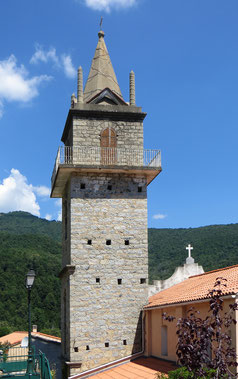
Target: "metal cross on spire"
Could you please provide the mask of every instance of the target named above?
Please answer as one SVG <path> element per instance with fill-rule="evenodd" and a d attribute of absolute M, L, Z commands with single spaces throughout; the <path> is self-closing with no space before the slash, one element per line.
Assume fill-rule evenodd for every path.
<path fill-rule="evenodd" d="M 101 17 L 100 22 L 100 30 L 102 30 L 103 17 Z"/>
<path fill-rule="evenodd" d="M 191 258 L 191 250 L 193 250 L 193 247 L 189 244 L 186 248 L 187 251 L 188 249 L 188 257 Z"/>

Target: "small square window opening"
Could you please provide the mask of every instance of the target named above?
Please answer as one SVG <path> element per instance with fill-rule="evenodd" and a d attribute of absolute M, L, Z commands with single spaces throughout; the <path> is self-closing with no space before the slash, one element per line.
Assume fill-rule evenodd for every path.
<path fill-rule="evenodd" d="M 129 245 L 130 243 L 129 239 L 126 239 L 125 241 L 125 245 Z"/>
<path fill-rule="evenodd" d="M 127 340 L 123 340 L 123 345 L 127 345 Z"/>
<path fill-rule="evenodd" d="M 112 185 L 108 185 L 107 188 L 108 190 L 112 190 Z"/>
<path fill-rule="evenodd" d="M 89 345 L 86 345 L 86 350 L 90 350 L 90 349 Z"/>
<path fill-rule="evenodd" d="M 87 243 L 88 245 L 92 245 L 92 240 L 90 239 L 88 239 Z"/>
<path fill-rule="evenodd" d="M 118 285 L 121 285 L 122 283 L 122 279 L 120 278 L 121 279 L 117 279 L 118 283 Z"/>
<path fill-rule="evenodd" d="M 98 276 L 96 279 L 96 283 L 100 284 L 100 278 Z"/>
<path fill-rule="evenodd" d="M 111 240 L 106 240 L 106 245 L 111 245 Z"/>
<path fill-rule="evenodd" d="M 140 185 L 138 188 L 138 192 L 142 192 L 142 187 Z"/>
<path fill-rule="evenodd" d="M 105 345 L 105 347 L 109 347 L 109 342 L 106 342 Z"/>
<path fill-rule="evenodd" d="M 140 280 L 140 284 L 145 284 L 146 282 L 146 278 L 141 278 Z"/>
<path fill-rule="evenodd" d="M 81 183 L 80 185 L 80 189 L 85 189 L 85 183 Z"/>
<path fill-rule="evenodd" d="M 74 347 L 74 351 L 77 352 L 78 352 L 78 347 Z"/>

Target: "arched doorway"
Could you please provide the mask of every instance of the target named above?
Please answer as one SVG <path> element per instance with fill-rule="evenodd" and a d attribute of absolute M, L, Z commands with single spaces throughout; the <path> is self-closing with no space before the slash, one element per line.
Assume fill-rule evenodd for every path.
<path fill-rule="evenodd" d="M 102 131 L 101 136 L 100 146 L 101 148 L 101 164 L 106 165 L 112 165 L 116 164 L 117 160 L 117 144 L 116 133 L 112 128 L 108 127 Z"/>

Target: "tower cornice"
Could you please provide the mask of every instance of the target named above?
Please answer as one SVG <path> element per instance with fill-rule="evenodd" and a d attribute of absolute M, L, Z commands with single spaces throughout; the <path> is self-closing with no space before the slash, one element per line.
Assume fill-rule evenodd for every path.
<path fill-rule="evenodd" d="M 147 114 L 148 113 L 142 112 L 141 107 L 134 106 L 120 105 L 108 105 L 79 104 L 78 102 L 77 107 L 69 110 L 67 118 L 62 136 L 61 141 L 65 142 L 67 138 L 68 132 L 72 122 L 72 118 L 75 116 L 82 118 L 107 119 L 118 121 L 125 121 L 123 120 L 132 121 L 143 121 Z"/>

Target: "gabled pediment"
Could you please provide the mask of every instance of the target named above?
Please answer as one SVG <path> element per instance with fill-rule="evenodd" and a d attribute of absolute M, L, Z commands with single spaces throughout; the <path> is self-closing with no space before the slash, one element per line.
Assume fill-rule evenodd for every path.
<path fill-rule="evenodd" d="M 106 88 L 104 89 L 87 102 L 91 104 L 96 104 L 123 105 L 128 105 L 124 100 L 117 95 L 111 90 L 108 88 Z"/>

